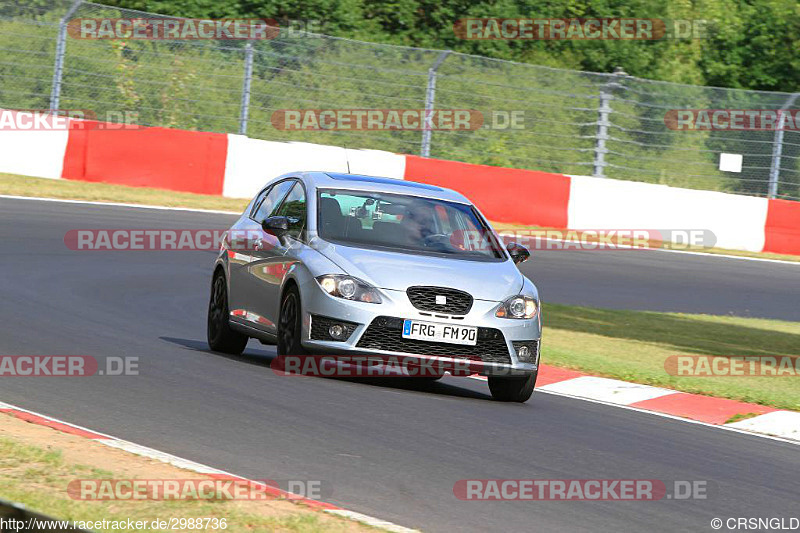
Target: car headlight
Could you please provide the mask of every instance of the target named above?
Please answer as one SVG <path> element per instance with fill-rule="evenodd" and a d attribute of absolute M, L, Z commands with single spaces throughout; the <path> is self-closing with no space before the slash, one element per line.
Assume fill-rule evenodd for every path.
<path fill-rule="evenodd" d="M 538 303 L 536 299 L 528 296 L 519 295 L 510 298 L 501 304 L 495 313 L 496 317 L 519 319 L 529 319 L 535 317 L 538 311 Z"/>
<path fill-rule="evenodd" d="M 380 303 L 382 301 L 378 292 L 375 288 L 360 280 L 349 275 L 323 275 L 316 278 L 321 288 L 330 295 L 345 299 L 370 303 Z"/>

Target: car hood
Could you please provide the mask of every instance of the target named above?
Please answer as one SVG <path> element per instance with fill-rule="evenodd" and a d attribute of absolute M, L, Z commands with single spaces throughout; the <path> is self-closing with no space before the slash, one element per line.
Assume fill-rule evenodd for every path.
<path fill-rule="evenodd" d="M 455 259 L 360 248 L 327 243 L 320 252 L 340 267 L 345 273 L 361 279 L 379 288 L 405 291 L 408 287 L 422 285 L 454 288 L 468 292 L 476 299 L 495 301 L 500 301 L 511 295 L 519 293 L 525 279 L 511 260 L 500 262 L 489 262 Z"/>

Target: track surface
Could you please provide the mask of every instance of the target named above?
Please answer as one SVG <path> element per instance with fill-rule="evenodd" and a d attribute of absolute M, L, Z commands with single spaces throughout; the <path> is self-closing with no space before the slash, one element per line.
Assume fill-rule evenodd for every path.
<path fill-rule="evenodd" d="M 660 531 L 709 531 L 712 517 L 794 517 L 800 496 L 800 447 L 612 407 L 540 393 L 525 405 L 506 405 L 491 401 L 484 383 L 451 377 L 424 389 L 398 383 L 368 384 L 311 378 L 277 376 L 267 367 L 275 349 L 252 342 L 243 358 L 231 358 L 206 351 L 204 323 L 213 252 L 77 252 L 66 250 L 62 237 L 71 228 L 224 228 L 232 216 L 0 199 L 0 222 L 3 307 L 0 324 L 0 354 L 75 354 L 140 357 L 140 376 L 76 378 L 3 378 L 0 382 L 0 400 L 253 478 L 324 480 L 334 491 L 330 501 L 357 511 L 425 530 Z M 652 252 L 541 252 L 528 267 L 547 301 L 592 305 L 767 316 L 798 320 L 798 266 Z M 457 480 L 478 478 L 707 480 L 711 487 L 708 500 L 640 502 L 461 502 L 451 492 Z"/>

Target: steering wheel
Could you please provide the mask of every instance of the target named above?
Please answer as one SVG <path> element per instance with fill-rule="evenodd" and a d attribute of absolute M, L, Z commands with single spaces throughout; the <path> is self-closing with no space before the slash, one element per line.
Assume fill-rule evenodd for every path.
<path fill-rule="evenodd" d="M 428 247 L 453 248 L 449 235 L 440 233 L 438 234 L 433 234 L 426 236 L 423 240 L 423 244 Z"/>

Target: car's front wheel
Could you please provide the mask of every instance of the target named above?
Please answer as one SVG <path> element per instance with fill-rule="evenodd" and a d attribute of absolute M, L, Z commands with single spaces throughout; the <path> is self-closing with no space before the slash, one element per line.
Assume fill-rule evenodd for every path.
<path fill-rule="evenodd" d="M 492 376 L 488 377 L 488 384 L 493 398 L 500 401 L 525 403 L 533 393 L 538 371 L 527 376 L 517 377 L 502 377 Z"/>
<path fill-rule="evenodd" d="M 301 345 L 302 317 L 300 295 L 296 286 L 291 286 L 285 293 L 281 302 L 278 327 L 278 336 L 277 351 L 278 355 L 304 355 L 309 352 Z"/>
<path fill-rule="evenodd" d="M 245 350 L 249 337 L 230 329 L 227 289 L 225 278 L 221 271 L 217 271 L 214 276 L 208 310 L 207 331 L 207 340 L 211 350 L 228 354 L 239 355 Z"/>

